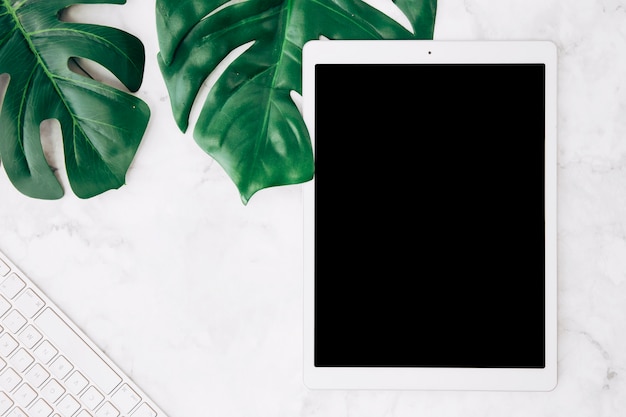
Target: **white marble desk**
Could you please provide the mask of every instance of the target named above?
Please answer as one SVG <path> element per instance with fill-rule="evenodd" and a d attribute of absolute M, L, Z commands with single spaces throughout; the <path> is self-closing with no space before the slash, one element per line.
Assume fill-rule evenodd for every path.
<path fill-rule="evenodd" d="M 38 201 L 19 194 L 0 171 L 0 248 L 25 270 L 171 417 L 209 416 L 232 417 L 265 416 L 269 417 L 562 416 L 626 416 L 626 2 L 615 0 L 440 0 L 434 39 L 489 40 L 549 39 L 559 47 L 559 385 L 552 393 L 466 392 L 312 392 L 302 385 L 302 205 L 299 185 L 261 191 L 244 207 L 236 190 L 221 168 L 199 149 L 189 134 L 183 135 L 176 129 L 155 57 L 158 50 L 154 17 L 154 1 L 129 0 L 126 6 L 103 5 L 82 7 L 78 16 L 127 30 L 143 39 L 147 52 L 146 78 L 139 94 L 153 109 L 147 133 L 127 177 L 127 185 L 89 200 L 79 200 L 69 192 L 59 201 Z"/>

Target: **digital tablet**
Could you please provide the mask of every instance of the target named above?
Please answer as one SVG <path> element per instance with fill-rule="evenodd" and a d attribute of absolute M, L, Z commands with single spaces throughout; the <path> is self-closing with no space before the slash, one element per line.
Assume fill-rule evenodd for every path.
<path fill-rule="evenodd" d="M 415 41 L 393 40 L 362 41 L 318 40 L 307 43 L 303 50 L 303 112 L 314 146 L 316 169 L 314 179 L 303 185 L 304 217 L 304 382 L 310 389 L 385 389 L 550 391 L 557 384 L 557 219 L 556 212 L 557 128 L 556 124 L 557 52 L 554 43 L 541 41 Z"/>

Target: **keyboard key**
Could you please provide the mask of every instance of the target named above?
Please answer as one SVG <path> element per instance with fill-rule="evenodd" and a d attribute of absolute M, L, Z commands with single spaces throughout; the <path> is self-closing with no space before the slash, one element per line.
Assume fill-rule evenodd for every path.
<path fill-rule="evenodd" d="M 23 384 L 23 385 L 19 387 L 17 391 L 13 394 L 13 398 L 17 401 L 20 406 L 26 407 L 38 396 L 35 390 L 27 384 Z"/>
<path fill-rule="evenodd" d="M 144 403 L 130 416 L 133 417 L 156 417 L 157 415 L 156 411 L 155 411 L 149 406 L 145 403 Z"/>
<path fill-rule="evenodd" d="M 66 395 L 59 403 L 57 406 L 57 410 L 65 417 L 69 417 L 78 411 L 80 407 L 80 403 L 70 395 Z"/>
<path fill-rule="evenodd" d="M 99 356 L 54 312 L 49 308 L 47 308 L 34 320 L 41 330 L 49 336 L 50 341 L 72 358 L 77 367 L 84 371 L 87 377 L 91 379 L 98 387 L 107 394 L 111 393 L 121 382 L 122 380 L 100 356 Z"/>
<path fill-rule="evenodd" d="M 121 412 L 122 414 L 126 414 L 130 412 L 142 399 L 125 383 L 112 397 L 112 401 Z"/>
<path fill-rule="evenodd" d="M 29 288 L 20 295 L 15 301 L 15 308 L 24 314 L 27 318 L 31 318 L 39 311 L 43 308 L 44 304 L 43 300 L 35 294 L 33 290 Z"/>
<path fill-rule="evenodd" d="M 16 371 L 8 367 L 0 376 L 0 386 L 5 392 L 9 392 L 13 391 L 22 380 L 22 379 Z"/>
<path fill-rule="evenodd" d="M 88 381 L 80 372 L 76 371 L 66 380 L 66 384 L 70 392 L 77 394 L 81 392 L 88 384 Z"/>
<path fill-rule="evenodd" d="M 106 402 L 96 413 L 96 417 L 117 417 L 119 416 L 119 412 L 110 402 Z"/>
<path fill-rule="evenodd" d="M 37 388 L 41 386 L 50 376 L 50 375 L 43 366 L 37 363 L 29 370 L 25 376 L 27 381 L 29 381 L 33 386 Z"/>
<path fill-rule="evenodd" d="M 94 387 L 90 386 L 81 397 L 82 402 L 90 409 L 93 410 L 104 400 L 104 396 Z"/>
<path fill-rule="evenodd" d="M 6 333 L 5 333 L 0 336 L 0 355 L 6 357 L 18 347 L 18 343 L 13 337 Z"/>
<path fill-rule="evenodd" d="M 31 417 L 48 417 L 52 413 L 53 409 L 47 402 L 40 398 L 40 399 L 36 400 L 33 404 L 29 409 L 29 413 Z"/>
<path fill-rule="evenodd" d="M 66 391 L 59 382 L 52 378 L 44 387 L 41 392 L 41 396 L 49 402 L 49 403 L 54 404 L 61 396 Z"/>
<path fill-rule="evenodd" d="M 66 377 L 73 368 L 72 364 L 63 356 L 58 356 L 52 363 L 49 368 L 53 375 L 62 380 Z"/>
<path fill-rule="evenodd" d="M 41 333 L 35 329 L 32 325 L 28 325 L 21 333 L 18 338 L 22 343 L 25 346 L 29 349 L 32 349 L 42 338 Z"/>
<path fill-rule="evenodd" d="M 1 391 L 0 392 L 0 415 L 2 415 L 8 411 L 11 407 L 13 405 L 13 401 L 9 398 L 7 394 Z"/>
<path fill-rule="evenodd" d="M 57 354 L 58 352 L 51 343 L 46 340 L 37 347 L 34 352 L 35 356 L 44 364 L 48 364 Z"/>
<path fill-rule="evenodd" d="M 24 411 L 16 407 L 16 408 L 11 411 L 11 413 L 6 417 L 29 417 Z"/>
<path fill-rule="evenodd" d="M 13 299 L 26 285 L 24 281 L 15 273 L 11 273 L 0 285 L 0 292 L 4 294 L 8 299 Z"/>
<path fill-rule="evenodd" d="M 9 362 L 13 368 L 19 372 L 23 372 L 34 362 L 34 358 L 23 348 L 21 348 L 10 358 Z"/>
<path fill-rule="evenodd" d="M 93 417 L 92 414 L 91 414 L 85 410 L 81 410 L 75 417 Z"/>
<path fill-rule="evenodd" d="M 27 322 L 26 318 L 24 318 L 17 310 L 13 310 L 4 318 L 3 323 L 12 333 L 17 333 Z"/>
<path fill-rule="evenodd" d="M 11 307 L 11 305 L 7 299 L 1 295 L 0 296 L 0 316 L 3 316 Z"/>
<path fill-rule="evenodd" d="M 4 277 L 5 276 L 10 272 L 10 268 L 6 263 L 1 260 L 0 261 L 0 277 Z"/>

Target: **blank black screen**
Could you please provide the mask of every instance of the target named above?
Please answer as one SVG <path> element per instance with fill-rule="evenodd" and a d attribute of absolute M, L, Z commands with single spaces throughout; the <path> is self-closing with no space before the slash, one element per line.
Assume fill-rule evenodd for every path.
<path fill-rule="evenodd" d="M 544 197 L 544 144 L 545 140 L 544 65 L 327 65 L 316 66 L 315 150 L 316 166 L 315 323 L 315 367 L 545 367 L 544 287 L 545 254 Z"/>

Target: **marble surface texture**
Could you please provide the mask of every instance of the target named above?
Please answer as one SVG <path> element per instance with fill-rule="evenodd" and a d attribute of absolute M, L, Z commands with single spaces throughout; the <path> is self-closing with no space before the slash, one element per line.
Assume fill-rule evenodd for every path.
<path fill-rule="evenodd" d="M 12 186 L 2 169 L 0 173 L 0 247 L 172 417 L 207 416 L 233 417 L 266 416 L 270 417 L 547 416 L 625 416 L 626 412 L 626 0 L 441 0 L 438 6 L 435 40 L 552 40 L 559 49 L 559 226 L 559 385 L 549 393 L 489 392 L 345 391 L 310 391 L 302 384 L 302 206 L 300 185 L 259 191 L 245 207 L 236 189 L 219 165 L 199 149 L 190 135 L 179 132 L 170 112 L 167 92 L 155 59 L 158 49 L 154 16 L 154 0 L 128 0 L 127 4 L 76 6 L 72 18 L 122 28 L 140 37 L 147 48 L 146 79 L 138 94 L 152 109 L 151 122 L 122 189 L 80 201 L 69 190 L 59 201 L 40 201 L 23 196 Z M 47 144 L 65 185 L 59 151 Z M 44 127 L 47 142 L 59 138 L 53 123 Z"/>

